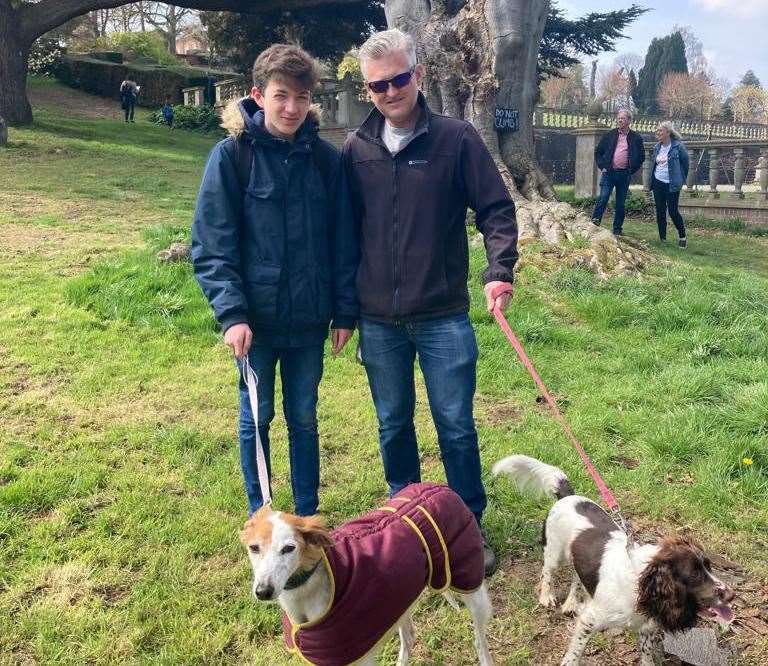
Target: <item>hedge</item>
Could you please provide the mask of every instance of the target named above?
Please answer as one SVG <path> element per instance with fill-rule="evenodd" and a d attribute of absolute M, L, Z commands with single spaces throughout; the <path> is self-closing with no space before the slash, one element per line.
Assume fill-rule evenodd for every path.
<path fill-rule="evenodd" d="M 138 64 L 134 62 L 122 63 L 113 63 L 92 57 L 77 55 L 68 55 L 63 58 L 55 76 L 65 84 L 94 94 L 119 100 L 119 85 L 130 75 L 142 89 L 137 101 L 138 105 L 152 108 L 163 104 L 167 95 L 175 103 L 183 102 L 181 90 L 187 87 L 204 85 L 208 87 L 211 82 L 235 77 L 233 73 L 207 70 L 185 66 L 169 67 L 158 65 Z"/>

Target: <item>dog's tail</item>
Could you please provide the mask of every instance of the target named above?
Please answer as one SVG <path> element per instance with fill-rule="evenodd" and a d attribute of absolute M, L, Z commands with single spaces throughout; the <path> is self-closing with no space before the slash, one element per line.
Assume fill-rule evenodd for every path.
<path fill-rule="evenodd" d="M 493 468 L 493 475 L 505 474 L 510 477 L 522 492 L 531 492 L 543 495 L 551 495 L 559 499 L 575 494 L 565 473 L 558 468 L 524 455 L 512 455 L 497 462 Z"/>

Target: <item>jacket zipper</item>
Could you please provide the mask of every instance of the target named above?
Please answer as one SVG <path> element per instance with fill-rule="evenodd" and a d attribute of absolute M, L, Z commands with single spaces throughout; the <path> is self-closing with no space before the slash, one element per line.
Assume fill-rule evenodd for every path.
<path fill-rule="evenodd" d="M 395 155 L 392 159 L 393 171 L 393 262 L 393 281 L 394 285 L 393 298 L 393 314 L 395 318 L 399 315 L 399 275 L 398 252 L 398 216 L 397 212 L 398 208 L 397 168 L 397 160 Z"/>

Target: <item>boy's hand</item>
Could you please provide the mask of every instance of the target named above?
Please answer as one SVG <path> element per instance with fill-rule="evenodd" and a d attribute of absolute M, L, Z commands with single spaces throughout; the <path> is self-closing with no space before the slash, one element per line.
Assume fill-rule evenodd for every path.
<path fill-rule="evenodd" d="M 353 329 L 331 329 L 332 352 L 334 355 L 339 353 L 342 350 L 353 334 Z"/>
<path fill-rule="evenodd" d="M 224 334 L 224 343 L 233 349 L 234 354 L 238 359 L 242 359 L 247 355 L 251 345 L 253 337 L 252 331 L 247 323 L 240 323 L 232 326 L 227 329 Z"/>

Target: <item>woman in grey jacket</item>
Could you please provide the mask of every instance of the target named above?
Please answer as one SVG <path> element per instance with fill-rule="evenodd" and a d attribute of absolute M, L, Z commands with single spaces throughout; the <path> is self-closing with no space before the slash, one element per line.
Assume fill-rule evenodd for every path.
<path fill-rule="evenodd" d="M 652 189 L 654 196 L 657 222 L 660 240 L 665 242 L 667 223 L 666 217 L 667 209 L 676 228 L 679 238 L 678 244 L 680 248 L 687 248 L 687 242 L 686 231 L 683 220 L 678 208 L 680 191 L 687 178 L 689 167 L 689 156 L 679 134 L 670 121 L 663 121 L 658 126 L 656 130 L 657 143 L 654 148 L 653 160 Z"/>

